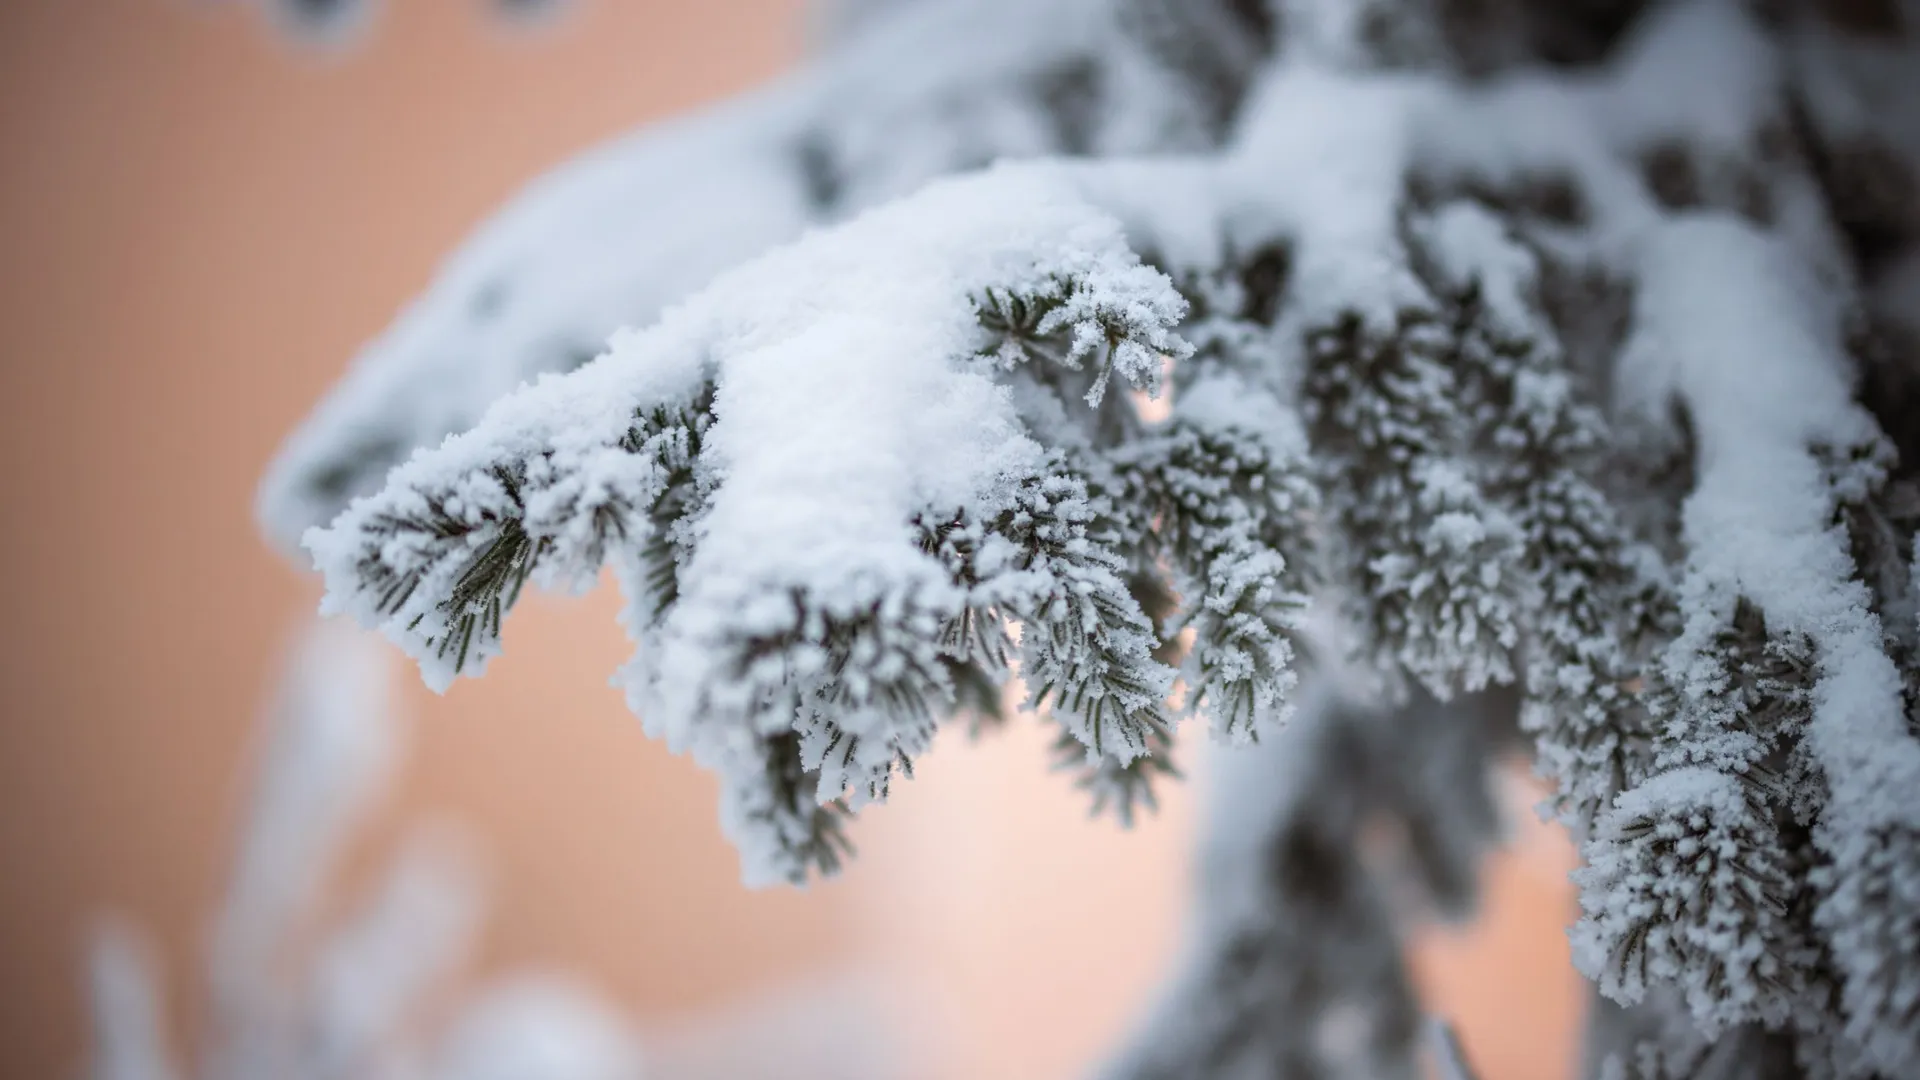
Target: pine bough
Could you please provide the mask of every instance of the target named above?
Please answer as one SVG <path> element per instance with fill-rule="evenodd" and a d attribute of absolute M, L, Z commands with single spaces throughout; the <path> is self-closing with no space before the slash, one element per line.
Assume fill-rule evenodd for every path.
<path fill-rule="evenodd" d="M 1904 1077 L 1920 1057 L 1920 595 L 1915 585 L 1920 323 L 1920 9 L 1910 3 L 1558 2 L 906 1 L 849 8 L 817 63 L 764 93 L 607 149 L 544 180 L 478 236 L 291 441 L 262 493 L 268 531 L 306 546 L 328 582 L 327 607 L 384 629 L 438 686 L 483 669 L 524 586 L 587 588 L 609 567 L 624 588 L 636 656 L 618 679 L 649 730 L 721 775 L 724 822 L 751 882 L 804 881 L 846 857 L 846 819 L 909 773 L 946 716 L 998 717 L 1005 685 L 1058 728 L 1062 762 L 1123 819 L 1150 800 L 1176 725 L 1191 713 L 1248 753 L 1243 796 L 1222 803 L 1192 963 L 1118 1076 L 1412 1076 L 1419 1019 L 1399 956 L 1409 895 L 1443 916 L 1470 909 L 1477 858 L 1498 835 L 1486 784 L 1501 754 L 1524 752 L 1557 786 L 1552 808 L 1586 845 L 1575 961 L 1609 1000 L 1592 1025 L 1595 1076 Z"/>

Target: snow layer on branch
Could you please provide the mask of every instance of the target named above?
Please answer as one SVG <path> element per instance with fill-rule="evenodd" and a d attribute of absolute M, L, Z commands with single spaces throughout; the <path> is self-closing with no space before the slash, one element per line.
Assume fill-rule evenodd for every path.
<path fill-rule="evenodd" d="M 995 488 L 1039 468 L 1039 446 L 1022 434 L 1007 397 L 984 364 L 956 363 L 980 348 L 976 310 L 968 298 L 997 287 L 1026 295 L 1047 290 L 1050 278 L 1083 282 L 1085 290 L 1058 311 L 1064 325 L 1091 328 L 1081 305 L 1100 304 L 1169 352 L 1178 347 L 1163 328 L 1178 320 L 1178 302 L 1158 275 L 1137 265 L 1116 223 L 1082 204 L 1071 188 L 1042 171 L 1005 169 L 974 182 L 937 185 L 916 198 L 804 243 L 722 280 L 688 311 L 720 333 L 707 346 L 717 363 L 713 470 L 720 475 L 657 655 L 641 655 L 635 708 L 679 750 L 701 708 L 748 709 L 743 686 L 715 667 L 714 642 L 728 636 L 776 635 L 791 628 L 793 589 L 802 591 L 829 616 L 850 617 L 874 604 L 926 604 L 933 613 L 956 614 L 960 605 L 943 568 L 909 544 L 905 523 L 926 507 L 995 506 L 1010 494 Z M 1112 366 L 1135 382 L 1149 385 L 1159 377 L 1159 357 L 1135 345 L 1120 348 Z M 654 331 L 623 340 L 607 363 L 638 366 L 654 349 Z M 671 341 L 678 320 L 670 317 L 658 332 Z"/>
<path fill-rule="evenodd" d="M 506 399 L 475 428 L 397 469 L 380 496 L 358 502 L 308 542 L 330 583 L 329 606 L 378 624 L 419 659 L 431 685 L 483 667 L 521 582 L 584 585 L 611 553 L 636 601 L 626 621 L 642 647 L 622 678 L 648 729 L 733 777 L 764 776 L 781 755 L 768 741 L 794 732 L 824 801 L 848 787 L 878 798 L 893 761 L 910 762 L 930 737 L 930 718 L 877 701 L 946 687 L 935 631 L 983 602 L 1041 624 L 1065 615 L 1077 629 L 1022 650 L 1037 690 L 1090 752 L 1124 765 L 1152 742 L 1136 719 L 1109 730 L 1106 709 L 1157 712 L 1161 677 L 1146 661 L 1147 635 L 1099 529 L 1101 468 L 1069 437 L 1064 401 L 1048 407 L 1044 436 L 1068 457 L 1047 459 L 1022 426 L 1033 394 L 1012 398 L 998 378 L 1047 354 L 1054 368 L 1098 367 L 1080 383 L 1096 411 L 1111 374 L 1155 390 L 1165 357 L 1189 351 L 1171 332 L 1185 306 L 1163 277 L 1138 265 L 1129 240 L 1183 256 L 1217 255 L 1223 218 L 1295 243 L 1291 328 L 1358 317 L 1370 332 L 1392 334 L 1400 307 L 1426 298 L 1398 238 L 1398 198 L 1411 104 L 1431 85 L 1298 70 L 1275 80 L 1229 161 L 1006 168 L 944 184 L 734 270 L 647 330 L 621 334 L 608 357 Z M 1222 729 L 1250 735 L 1247 716 L 1281 716 L 1305 571 L 1271 528 L 1254 543 L 1219 538 L 1190 576 L 1211 591 L 1196 672 L 1205 697 L 1236 702 Z M 916 516 L 959 508 L 962 521 L 1064 508 L 1075 569 L 1026 567 L 966 590 L 910 534 Z M 1310 507 L 1299 440 L 1286 437 L 1285 373 L 1269 373 L 1230 417 L 1200 392 L 1189 420 L 1222 421 L 1221 437 L 1254 441 L 1207 467 L 1269 469 L 1274 530 Z M 980 304 L 1016 298 L 1039 322 L 989 349 Z M 742 788 L 726 818 L 742 841 L 784 800 Z M 629 555 L 664 534 L 673 549 L 666 593 L 639 587 L 648 571 Z M 1128 670 L 1124 692 L 1084 698 L 1090 673 Z M 1037 477 L 1057 487 L 1046 507 L 1016 507 Z M 684 503 L 668 521 L 650 516 L 675 489 Z M 806 686 L 828 695 L 831 705 L 810 719 Z M 818 830 L 795 821 L 774 830 L 788 839 Z M 1063 467 L 1086 475 L 1061 487 L 1048 474 Z M 1031 345 L 1059 335 L 1058 355 Z M 653 414 L 693 417 L 654 425 Z"/>
<path fill-rule="evenodd" d="M 1659 207 L 1648 195 L 1634 166 L 1645 155 L 1666 145 L 1711 158 L 1737 159 L 1750 154 L 1759 135 L 1783 105 L 1775 51 L 1751 17 L 1730 1 L 1667 4 L 1646 13 L 1610 62 L 1590 72 L 1519 73 L 1432 99 L 1414 132 L 1422 168 L 1445 176 L 1477 178 L 1504 187 L 1519 181 L 1573 181 L 1599 228 L 1591 238 L 1603 256 L 1628 258 L 1632 236 L 1657 224 Z"/>
<path fill-rule="evenodd" d="M 1667 673 L 1684 695 L 1708 695 L 1686 658 L 1704 654 L 1738 596 L 1748 597 L 1763 611 L 1769 633 L 1801 635 L 1811 644 L 1818 673 L 1804 742 L 1824 777 L 1827 801 L 1813 836 L 1830 861 L 1814 921 L 1826 933 L 1842 982 L 1848 1033 L 1885 1069 L 1910 1060 L 1920 1037 L 1920 976 L 1913 960 L 1920 936 L 1920 804 L 1920 746 L 1906 725 L 1900 675 L 1886 652 L 1868 588 L 1858 580 L 1820 452 L 1851 456 L 1880 438 L 1871 418 L 1852 400 L 1852 374 L 1842 349 L 1842 308 L 1838 299 L 1784 245 L 1736 222 L 1708 217 L 1683 218 L 1651 237 L 1643 251 L 1639 328 L 1620 375 L 1645 387 L 1669 387 L 1684 401 L 1698 433 L 1698 483 L 1683 516 L 1690 555 L 1681 594 L 1687 621 L 1672 649 Z"/>
<path fill-rule="evenodd" d="M 925 577 L 931 567 L 906 544 L 906 521 L 928 505 L 973 505 L 998 480 L 1032 469 L 1039 448 L 1022 436 L 990 365 L 970 360 L 982 343 L 971 297 L 991 287 L 1045 292 L 1062 278 L 1086 283 L 1060 311 L 1063 326 L 1104 311 L 1169 353 L 1180 346 L 1165 328 L 1177 321 L 1181 301 L 1127 249 L 1117 223 L 1087 206 L 1057 173 L 1008 167 L 978 181 L 937 185 L 921 196 L 775 253 L 733 272 L 647 330 L 620 334 L 608 354 L 568 378 L 548 378 L 499 404 L 475 428 L 403 464 L 380 497 L 357 501 L 332 527 L 310 531 L 305 541 L 333 587 L 329 608 L 355 611 L 419 655 L 430 683 L 443 688 L 459 670 L 427 649 L 415 617 L 432 613 L 431 589 L 389 616 L 355 588 L 359 559 L 373 556 L 399 565 L 411 552 L 367 547 L 368 537 L 386 537 L 381 515 L 406 514 L 433 493 L 446 493 L 449 514 L 477 520 L 506 507 L 506 493 L 490 479 L 495 465 L 546 452 L 573 492 L 636 487 L 647 480 L 617 447 L 639 409 L 691 394 L 706 377 L 718 381 L 709 475 L 720 481 L 698 531 L 703 561 L 688 568 L 683 590 L 737 594 L 749 580 L 757 587 L 826 586 L 820 599 L 838 608 L 870 600 L 851 579 Z M 1159 377 L 1159 359 L 1146 345 L 1128 341 L 1111 360 L 1119 373 L 1147 384 Z M 706 619 L 727 618 L 721 605 L 684 605 L 675 624 L 698 636 Z M 751 609 L 736 616 L 769 630 L 779 618 Z"/>
<path fill-rule="evenodd" d="M 1865 587 L 1856 582 L 1843 538 L 1831 529 L 1832 498 L 1813 450 L 1869 445 L 1879 437 L 1870 417 L 1852 399 L 1852 373 L 1844 355 L 1840 302 L 1774 241 L 1737 222 L 1703 217 L 1678 222 L 1651 240 L 1644 252 L 1639 328 L 1619 378 L 1648 390 L 1665 385 L 1684 398 L 1699 432 L 1699 483 L 1685 510 L 1693 558 L 1686 588 L 1750 595 L 1765 611 L 1771 629 L 1806 634 L 1817 644 L 1822 672 L 1811 735 L 1821 760 L 1833 772 L 1834 798 L 1883 820 L 1901 812 L 1910 783 L 1920 779 L 1920 752 L 1900 723 L 1898 677 L 1885 655 Z M 1687 634 L 1707 629 L 1719 604 L 1697 603 Z"/>
<path fill-rule="evenodd" d="M 1242 244 L 1281 235 L 1297 239 L 1287 320 L 1294 327 L 1314 327 L 1350 310 L 1361 315 L 1370 327 L 1390 326 L 1399 309 L 1420 302 L 1421 294 L 1398 239 L 1399 216 L 1415 121 L 1438 87 L 1424 78 L 1381 74 L 1363 76 L 1301 64 L 1278 64 L 1251 93 L 1223 167 L 1226 177 L 1220 226 Z"/>
<path fill-rule="evenodd" d="M 406 454 L 472 424 L 488 404 L 541 372 L 568 369 L 601 352 L 609 335 L 622 326 L 646 321 L 721 271 L 799 233 L 809 216 L 803 186 L 788 165 L 782 140 L 796 130 L 817 90 L 801 76 L 777 83 L 755 95 L 650 128 L 593 151 L 528 186 L 445 261 L 430 288 L 359 354 L 346 376 L 288 442 L 263 482 L 258 513 L 269 534 L 291 545 L 305 528 L 325 523 L 352 497 L 367 493 Z"/>
<path fill-rule="evenodd" d="M 543 372 L 568 370 L 598 354 L 616 329 L 647 324 L 719 273 L 797 236 L 809 223 L 836 219 L 906 194 L 934 178 L 1011 157 L 1199 146 L 1210 138 L 1195 116 L 1194 91 L 1154 64 L 1116 22 L 1114 0 L 924 0 L 866 17 L 815 64 L 730 103 L 650 127 L 595 150 L 535 181 L 468 239 L 441 267 L 429 289 L 358 355 L 347 375 L 287 443 L 263 482 L 256 511 L 267 534 L 291 548 L 305 528 L 328 522 L 351 498 L 374 490 L 388 469 L 412 451 L 471 425 L 490 403 Z"/>
<path fill-rule="evenodd" d="M 1707 149 L 1736 154 L 1746 151 L 1757 128 L 1766 121 L 1779 96 L 1777 62 L 1772 45 L 1749 13 L 1730 0 L 1706 0 L 1672 5 L 1647 19 L 1610 69 L 1597 77 L 1605 88 L 1606 107 L 1593 113 L 1615 148 L 1632 151 L 1662 139 L 1683 139 Z"/>
<path fill-rule="evenodd" d="M 652 409 L 687 406 L 710 382 L 712 422 L 694 467 L 699 510 L 675 525 L 684 546 L 669 607 L 639 595 L 627 622 L 644 646 L 624 677 L 631 701 L 653 732 L 724 773 L 755 773 L 759 740 L 790 730 L 796 718 L 779 704 L 794 685 L 827 682 L 853 695 L 833 721 L 883 762 L 917 750 L 926 733 L 894 730 L 887 711 L 856 706 L 894 680 L 934 667 L 938 625 L 960 616 L 968 601 L 940 561 L 919 546 L 909 524 L 930 510 L 987 519 L 1013 505 L 1015 483 L 1044 474 L 1041 446 L 1025 435 L 999 375 L 1012 358 L 989 347 L 977 304 L 994 290 L 1044 301 L 1038 335 L 1065 335 L 1058 365 L 1095 368 L 1090 402 L 1113 373 L 1146 388 L 1158 385 L 1164 356 L 1186 351 L 1171 331 L 1185 307 L 1164 277 L 1138 263 L 1116 221 L 1085 203 L 1070 170 L 1007 166 L 968 180 L 938 184 L 916 197 L 803 240 L 729 273 L 647 330 L 621 334 L 608 354 L 569 376 L 551 376 L 500 403 L 475 427 L 397 468 L 380 496 L 357 501 L 329 528 L 310 531 L 306 540 L 329 583 L 328 609 L 351 611 L 404 645 L 437 688 L 496 651 L 501 592 L 470 603 L 461 590 L 509 544 L 518 574 L 557 584 L 589 581 L 611 545 L 631 552 L 655 525 L 635 510 L 655 506 L 670 480 L 634 427 Z M 875 618 L 880 636 L 853 646 L 851 672 L 825 648 L 829 627 Z"/>

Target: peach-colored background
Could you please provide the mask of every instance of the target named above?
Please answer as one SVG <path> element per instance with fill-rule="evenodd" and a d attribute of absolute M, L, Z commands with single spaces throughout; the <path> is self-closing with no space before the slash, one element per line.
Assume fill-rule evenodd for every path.
<path fill-rule="evenodd" d="M 78 957 L 86 919 L 112 908 L 154 931 L 181 1033 L 190 1033 L 203 919 L 220 887 L 251 727 L 287 632 L 316 599 L 312 582 L 264 549 L 249 523 L 252 486 L 277 440 L 467 228 L 536 171 L 607 134 L 749 84 L 794 61 L 802 34 L 792 0 L 582 0 L 559 24 L 516 38 L 481 20 L 478 2 L 394 0 L 364 47 L 338 58 L 298 52 L 270 36 L 242 5 L 172 0 L 0 0 L 0 592 L 8 628 L 0 668 L 0 1076 L 61 1076 L 82 1058 Z M 626 650 L 605 594 L 580 601 L 532 600 L 515 616 L 504 661 L 442 699 L 411 688 L 406 702 L 419 718 L 403 793 L 388 820 L 426 807 L 472 824 L 491 853 L 496 887 L 486 964 L 564 963 L 586 972 L 641 1018 L 680 1015 L 829 969 L 880 970 L 918 1010 L 925 1077 L 1069 1076 L 1117 1038 L 1172 949 L 1182 900 L 1190 794 L 1177 790 L 1161 818 L 1130 835 L 1082 818 L 1079 796 L 1045 772 L 1041 740 L 1030 730 L 979 748 L 952 743 L 858 832 L 864 854 L 845 879 L 806 892 L 745 893 L 716 826 L 711 781 L 645 738 L 605 681 Z M 1565 967 L 1563 856 L 1548 836 L 1535 856 L 1503 863 L 1492 905 L 1498 933 L 1428 942 L 1419 969 L 1443 1009 L 1461 1018 L 1488 1080 L 1559 1077 L 1578 992 Z"/>

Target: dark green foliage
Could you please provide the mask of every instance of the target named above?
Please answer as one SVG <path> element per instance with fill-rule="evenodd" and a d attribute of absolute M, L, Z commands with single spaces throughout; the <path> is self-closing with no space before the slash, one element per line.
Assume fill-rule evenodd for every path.
<path fill-rule="evenodd" d="M 726 797 L 745 828 L 752 829 L 758 836 L 773 838 L 785 855 L 783 862 L 787 882 L 803 886 L 812 875 L 830 876 L 838 872 L 843 859 L 855 851 L 844 830 L 850 812 L 840 800 L 819 801 L 813 777 L 803 764 L 800 736 L 791 732 L 759 739 L 755 750 L 764 767 L 764 784 L 755 786 L 729 785 Z"/>
<path fill-rule="evenodd" d="M 1111 806 L 1124 821 L 1131 818 L 1134 800 L 1151 797 L 1146 785 L 1171 767 L 1152 760 L 1167 752 L 1172 721 L 1165 700 L 1172 674 L 1152 654 L 1161 641 L 1130 585 L 1122 531 L 1108 498 L 1094 493 L 1069 456 L 1057 451 L 1048 467 L 1018 483 L 1006 508 L 984 523 L 962 513 L 920 519 L 922 545 L 974 599 L 939 632 L 943 653 L 1002 679 L 1016 654 L 1031 708 L 1048 710 L 1063 729 L 1057 755 L 1063 768 L 1076 747 L 1098 807 Z M 1017 651 L 1007 634 L 1010 621 L 1021 627 Z"/>
<path fill-rule="evenodd" d="M 377 535 L 411 534 L 415 559 L 402 566 L 390 565 L 379 547 L 362 558 L 360 565 L 361 588 L 377 595 L 373 609 L 384 616 L 406 612 L 425 579 L 455 563 L 459 566 L 443 598 L 434 604 L 433 611 L 414 614 L 407 629 L 421 631 L 424 643 L 443 659 L 451 655 L 455 671 L 464 669 L 477 641 L 482 647 L 498 641 L 503 613 L 513 605 L 543 551 L 543 543 L 530 537 L 523 526 L 525 470 L 504 464 L 489 471 L 495 504 L 463 515 L 450 511 L 446 498 L 425 497 L 413 513 L 382 513 L 370 523 Z"/>
<path fill-rule="evenodd" d="M 1173 760 L 1172 732 L 1164 723 L 1149 722 L 1144 753 L 1124 763 L 1112 757 L 1091 758 L 1085 746 L 1073 732 L 1064 730 L 1057 735 L 1051 748 L 1054 770 L 1073 774 L 1075 786 L 1090 795 L 1090 816 L 1098 816 L 1110 812 L 1123 827 L 1132 828 L 1139 811 L 1156 812 L 1159 806 L 1154 786 L 1164 779 L 1179 780 L 1184 776 Z"/>
<path fill-rule="evenodd" d="M 1127 500 L 1153 522 L 1143 537 L 1142 555 L 1169 568 L 1187 603 L 1179 624 L 1162 632 L 1169 637 L 1185 628 L 1195 631 L 1187 672 L 1188 709 L 1206 711 L 1218 732 L 1242 740 L 1254 737 L 1258 718 L 1281 710 L 1281 696 L 1292 683 L 1293 637 L 1315 581 L 1315 555 L 1309 521 L 1319 502 L 1302 462 L 1277 460 L 1270 446 L 1240 429 L 1208 429 L 1180 417 L 1116 454 Z"/>
<path fill-rule="evenodd" d="M 456 489 L 415 493 L 398 508 L 378 511 L 361 528 L 358 586 L 381 616 L 406 616 L 406 628 L 458 673 L 497 651 L 502 620 L 530 578 L 543 571 L 573 582 L 591 582 L 613 548 L 643 535 L 647 586 L 657 599 L 670 599 L 675 588 L 675 538 L 698 502 L 693 467 L 710 414 L 710 384 L 686 403 L 642 409 L 617 445 L 620 450 L 647 460 L 654 483 L 636 499 L 631 492 L 602 488 L 590 498 L 555 474 L 550 454 L 497 463 L 466 478 Z M 537 497 L 540 510 L 528 511 Z"/>
<path fill-rule="evenodd" d="M 1559 782 L 1557 805 L 1568 823 L 1585 824 L 1645 768 L 1644 707 L 1637 699 L 1639 657 L 1673 603 L 1657 554 L 1638 548 L 1614 503 L 1595 481 L 1610 434 L 1600 412 L 1585 400 L 1538 292 L 1538 260 L 1502 220 L 1475 203 L 1455 203 L 1414 225 L 1415 257 L 1445 308 L 1452 342 L 1447 363 L 1462 384 L 1470 451 L 1480 464 L 1483 487 L 1518 531 L 1517 571 L 1526 588 L 1527 662 L 1522 723 L 1539 738 L 1541 766 Z M 1447 228 L 1479 235 L 1488 265 L 1449 260 L 1439 233 Z M 1512 277 L 1515 265 L 1535 271 L 1518 280 Z"/>
<path fill-rule="evenodd" d="M 1456 337 L 1442 312 L 1429 308 L 1402 309 L 1390 329 L 1371 328 L 1353 313 L 1307 332 L 1306 410 L 1333 525 L 1347 540 L 1335 569 L 1350 595 L 1349 613 L 1362 635 L 1373 668 L 1391 677 L 1402 672 L 1439 696 L 1512 679 L 1518 637 L 1516 592 L 1520 537 L 1511 518 L 1487 498 L 1478 469 L 1466 452 L 1474 403 L 1451 361 Z"/>
<path fill-rule="evenodd" d="M 640 554 L 653 617 L 657 620 L 678 599 L 680 563 L 691 554 L 688 532 L 701 515 L 703 494 L 697 469 L 707 429 L 711 425 L 713 388 L 709 382 L 684 406 L 657 405 L 647 410 L 644 422 L 630 429 L 619 445 L 629 453 L 651 455 L 661 472 L 658 494 L 645 510 L 649 528 Z M 630 509 L 617 506 L 597 507 L 593 535 L 601 539 L 587 560 L 595 567 L 605 562 L 607 541 L 628 539 L 624 524 Z"/>

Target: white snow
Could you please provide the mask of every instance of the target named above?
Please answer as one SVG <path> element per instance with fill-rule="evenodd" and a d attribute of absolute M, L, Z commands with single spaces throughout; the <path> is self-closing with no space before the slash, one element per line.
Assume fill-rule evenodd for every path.
<path fill-rule="evenodd" d="M 165 1020 L 161 1006 L 161 994 L 146 946 L 130 927 L 111 919 L 93 928 L 87 967 L 87 984 L 93 1034 L 92 1052 L 87 1074 L 93 1080 L 179 1080 L 164 1035 Z"/>

